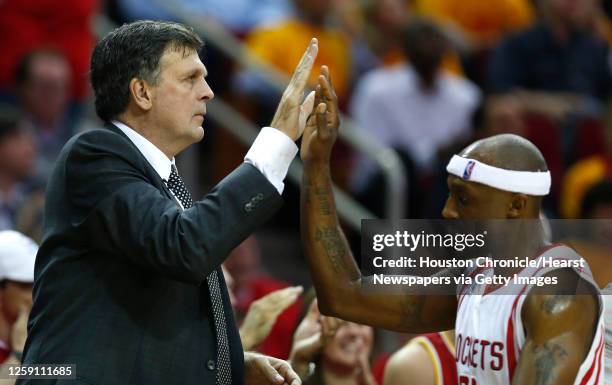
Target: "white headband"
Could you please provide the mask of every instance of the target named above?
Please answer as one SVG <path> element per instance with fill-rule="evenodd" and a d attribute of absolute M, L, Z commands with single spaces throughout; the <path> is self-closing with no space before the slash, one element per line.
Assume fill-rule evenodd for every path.
<path fill-rule="evenodd" d="M 537 172 L 508 170 L 488 165 L 476 160 L 454 155 L 449 162 L 446 169 L 448 173 L 459 177 L 465 180 L 479 183 L 493 187 L 502 190 L 511 192 L 522 193 L 534 196 L 544 196 L 548 194 L 550 190 L 551 182 L 550 172 Z"/>

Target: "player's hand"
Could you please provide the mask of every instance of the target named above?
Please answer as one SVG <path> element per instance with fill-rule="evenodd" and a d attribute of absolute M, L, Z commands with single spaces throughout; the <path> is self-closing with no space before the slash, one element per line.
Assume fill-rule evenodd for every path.
<path fill-rule="evenodd" d="M 307 122 L 301 146 L 301 157 L 305 164 L 310 163 L 329 163 L 332 149 L 337 137 L 340 123 L 337 97 L 332 85 L 331 80 L 327 66 L 322 66 L 315 92 L 315 109 Z"/>
<path fill-rule="evenodd" d="M 257 353 L 249 352 L 244 352 L 245 372 L 245 385 L 263 385 L 268 384 L 273 385 L 282 385 L 286 384 L 293 385 L 300 385 L 302 381 L 287 362 L 276 358 L 262 355 Z"/>
<path fill-rule="evenodd" d="M 369 362 L 369 352 L 362 340 L 362 343 L 359 349 L 358 362 L 358 371 L 357 375 L 360 384 L 369 385 L 376 385 L 377 383 L 371 370 Z"/>
<path fill-rule="evenodd" d="M 279 315 L 297 300 L 298 296 L 304 291 L 300 285 L 295 287 L 289 287 L 275 291 L 253 302 L 248 311 L 240 330 L 241 339 L 245 350 L 251 350 L 262 342 L 269 334 Z"/>
<path fill-rule="evenodd" d="M 318 52 L 318 44 L 317 39 L 313 38 L 308 46 L 294 72 L 290 82 L 284 92 L 273 119 L 270 126 L 279 130 L 295 141 L 301 137 L 305 127 L 308 116 L 310 116 L 314 105 L 314 92 L 312 92 L 303 100 L 304 91 Z"/>
<path fill-rule="evenodd" d="M 338 328 L 341 327 L 344 321 L 331 317 L 322 316 L 319 311 L 316 299 L 310 306 L 307 314 L 294 333 L 293 342 L 289 360 L 292 366 L 302 379 L 308 371 L 309 364 L 314 361 L 316 356 L 321 352 L 325 345 L 333 339 Z"/>

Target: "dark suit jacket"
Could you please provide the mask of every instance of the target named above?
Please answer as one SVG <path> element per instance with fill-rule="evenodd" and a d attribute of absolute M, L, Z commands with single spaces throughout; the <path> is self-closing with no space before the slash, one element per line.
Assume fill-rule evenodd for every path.
<path fill-rule="evenodd" d="M 282 202 L 280 195 L 264 176 L 251 164 L 242 164 L 190 209 L 182 211 L 159 176 L 128 138 L 116 127 L 110 125 L 105 129 L 88 131 L 71 139 L 60 154 L 48 185 L 45 213 L 44 238 L 37 257 L 35 269 L 34 302 L 28 325 L 28 338 L 24 352 L 24 363 L 75 363 L 78 380 L 66 384 L 161 384 L 214 384 L 216 371 L 216 340 L 209 296 L 205 278 L 222 263 L 228 253 L 276 211 Z M 243 351 L 234 320 L 225 283 L 221 281 L 222 297 L 228 328 L 234 384 L 242 384 L 244 375 Z M 32 382 L 36 384 L 65 382 L 52 380 Z"/>

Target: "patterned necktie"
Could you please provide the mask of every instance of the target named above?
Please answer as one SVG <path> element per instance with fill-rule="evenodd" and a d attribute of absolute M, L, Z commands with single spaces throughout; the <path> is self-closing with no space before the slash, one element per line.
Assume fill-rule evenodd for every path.
<path fill-rule="evenodd" d="M 226 322 L 221 297 L 220 285 L 218 276 L 220 268 L 210 273 L 207 280 L 211 300 L 217 339 L 217 370 L 216 377 L 217 385 L 231 385 L 231 369 L 228 336 L 227 338 Z M 179 175 L 175 166 L 173 164 L 167 186 L 181 203 L 185 209 L 192 207 L 193 203 L 191 195 Z"/>

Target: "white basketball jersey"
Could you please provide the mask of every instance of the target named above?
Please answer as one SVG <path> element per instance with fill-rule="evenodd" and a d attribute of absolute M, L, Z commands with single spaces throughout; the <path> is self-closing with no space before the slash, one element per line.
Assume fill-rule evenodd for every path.
<path fill-rule="evenodd" d="M 528 284 L 503 286 L 496 289 L 486 285 L 475 283 L 461 288 L 458 297 L 458 311 L 456 321 L 456 357 L 459 385 L 510 385 L 525 341 L 524 331 L 521 316 L 522 307 L 527 295 L 533 286 Z M 604 343 L 603 300 L 599 294 L 599 315 L 596 333 L 587 356 L 581 365 L 573 385 L 602 385 L 604 376 L 603 359 Z M 543 258 L 557 260 L 574 260 L 580 258 L 574 250 L 564 245 L 555 245 L 546 249 L 537 259 Z M 555 267 L 534 267 L 524 268 L 517 276 L 524 277 L 540 277 L 556 269 Z M 592 284 L 597 289 L 589 269 L 585 262 L 585 268 L 578 267 L 574 269 L 584 279 Z M 473 277 L 477 274 L 492 275 L 492 269 L 480 268 L 470 272 Z M 540 262 L 540 266 L 546 265 Z"/>

